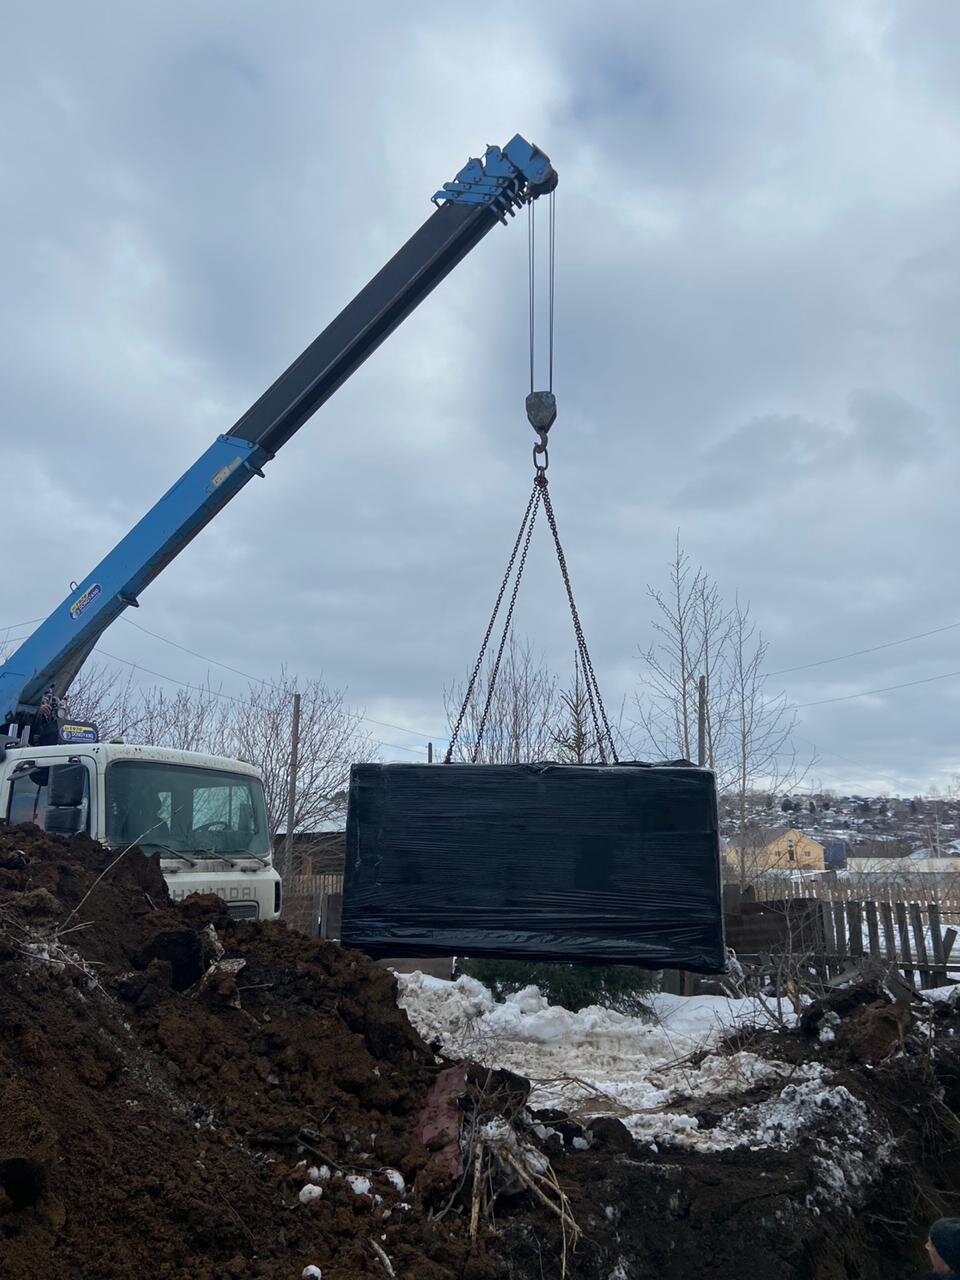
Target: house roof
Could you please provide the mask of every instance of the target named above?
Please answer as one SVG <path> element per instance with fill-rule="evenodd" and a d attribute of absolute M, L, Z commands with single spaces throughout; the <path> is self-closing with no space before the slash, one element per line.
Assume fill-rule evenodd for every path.
<path fill-rule="evenodd" d="M 751 844 L 757 839 L 759 847 L 766 848 L 792 833 L 802 837 L 823 848 L 822 842 L 792 826 L 778 826 L 776 827 L 762 827 L 748 828 L 747 837 Z M 735 834 L 730 841 L 731 845 L 737 845 L 738 838 Z"/>

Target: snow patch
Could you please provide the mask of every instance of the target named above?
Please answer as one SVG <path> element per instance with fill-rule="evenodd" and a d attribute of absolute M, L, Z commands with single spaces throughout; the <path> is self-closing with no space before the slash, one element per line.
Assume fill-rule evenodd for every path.
<path fill-rule="evenodd" d="M 818 1040 L 822 1043 L 827 1043 L 835 1041 L 836 1037 L 834 1028 L 839 1025 L 841 1020 L 835 1011 L 828 1010 L 823 1016 L 819 1024 L 818 1035 Z"/>
<path fill-rule="evenodd" d="M 520 1140 L 514 1128 L 503 1117 L 497 1117 L 481 1127 L 479 1137 L 486 1145 L 500 1151 L 506 1151 L 518 1161 L 523 1163 L 533 1174 L 544 1175 L 550 1167 L 548 1158 L 536 1148 Z"/>
<path fill-rule="evenodd" d="M 531 1108 L 558 1108 L 583 1121 L 600 1114 L 619 1117 L 635 1137 L 656 1149 L 663 1144 L 725 1151 L 736 1146 L 774 1146 L 797 1140 L 813 1116 L 805 1086 L 824 1092 L 825 1080 L 821 1065 L 810 1062 L 799 1067 L 761 1057 L 747 1049 L 729 1053 L 710 1052 L 735 1029 L 757 1025 L 769 1029 L 774 1022 L 763 1002 L 753 998 L 651 996 L 651 1017 L 632 1017 L 594 1006 L 575 1013 L 549 1004 L 536 987 L 529 986 L 498 1003 L 486 986 L 466 976 L 451 982 L 418 973 L 398 976 L 400 1003 L 425 1039 L 438 1039 L 449 1057 L 471 1057 L 490 1066 L 509 1069 L 532 1080 Z M 695 1114 L 704 1100 L 738 1096 L 758 1087 L 791 1087 L 802 1091 L 791 1095 L 783 1088 L 770 1114 L 740 1107 L 713 1129 L 702 1130 Z M 532 1131 L 543 1141 L 552 1131 L 533 1119 Z M 574 1139 L 573 1146 L 582 1149 L 586 1140 Z M 695 1066 L 690 1059 L 706 1054 Z"/>
<path fill-rule="evenodd" d="M 950 1005 L 956 1004 L 960 993 L 960 984 L 950 984 L 948 985 L 923 991 L 923 997 L 937 1003 L 946 1003 Z"/>

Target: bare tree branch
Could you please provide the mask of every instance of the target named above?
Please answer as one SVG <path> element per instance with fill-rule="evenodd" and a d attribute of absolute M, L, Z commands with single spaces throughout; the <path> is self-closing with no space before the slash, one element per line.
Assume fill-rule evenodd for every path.
<path fill-rule="evenodd" d="M 562 713 L 558 677 L 547 668 L 543 654 L 536 652 L 529 639 L 519 640 L 511 630 L 493 691 L 490 709 L 478 758 L 479 763 L 512 763 L 549 759 L 554 754 L 556 727 Z M 489 693 L 493 672 L 489 661 L 476 685 L 467 707 L 456 755 L 459 760 L 472 760 L 483 709 Z M 467 689 L 466 683 L 444 691 L 444 704 L 449 724 L 454 725 Z"/>
<path fill-rule="evenodd" d="M 645 664 L 636 698 L 640 725 L 648 746 L 662 758 L 694 758 L 699 676 L 706 676 L 706 764 L 716 773 L 718 789 L 734 796 L 742 858 L 742 881 L 759 855 L 747 825 L 747 796 L 760 787 L 774 798 L 800 785 L 816 760 L 800 760 L 792 739 L 799 717 L 785 695 L 768 692 L 764 667 L 768 646 L 751 615 L 749 606 L 736 597 L 731 608 L 725 607 L 719 588 L 702 568 L 694 569 L 678 537 L 669 570 L 669 591 L 647 590 L 656 607 L 653 625 L 655 641 L 642 655 Z"/>
<path fill-rule="evenodd" d="M 302 681 L 284 671 L 270 684 L 251 684 L 243 696 L 227 698 L 209 683 L 198 689 L 178 689 L 173 695 L 160 688 L 135 689 L 131 679 L 119 686 L 109 672 L 95 667 L 84 672 L 74 684 L 67 699 L 71 715 L 98 722 L 103 737 L 123 736 L 127 740 L 239 759 L 258 765 L 262 771 L 272 841 L 286 826 L 294 692 L 301 693 L 300 746 L 294 822 L 294 831 L 314 831 L 344 818 L 351 763 L 376 758 L 372 739 L 363 728 L 361 713 L 347 706 L 345 691 L 328 688 L 321 679 Z M 276 860 L 283 875 L 300 869 L 284 867 L 284 849 L 277 847 Z"/>

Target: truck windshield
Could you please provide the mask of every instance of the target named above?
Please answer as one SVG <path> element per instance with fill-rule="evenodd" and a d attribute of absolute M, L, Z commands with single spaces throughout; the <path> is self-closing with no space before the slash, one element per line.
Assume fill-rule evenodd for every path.
<path fill-rule="evenodd" d="M 109 764 L 106 777 L 107 841 L 113 845 L 137 843 L 147 851 L 163 850 L 190 855 L 211 855 L 268 857 L 270 848 L 263 788 L 258 779 L 241 774 L 190 766 L 149 761 L 123 760 Z"/>

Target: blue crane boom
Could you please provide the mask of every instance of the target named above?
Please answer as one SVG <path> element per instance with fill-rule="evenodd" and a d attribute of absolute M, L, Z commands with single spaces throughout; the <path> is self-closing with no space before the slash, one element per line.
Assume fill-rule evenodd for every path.
<path fill-rule="evenodd" d="M 498 222 L 504 222 L 521 206 L 556 187 L 557 176 L 546 155 L 517 135 L 504 148 L 488 147 L 483 160 L 473 159 L 432 198 L 437 208 L 412 237 L 225 435 L 221 435 L 88 575 L 70 593 L 0 667 L 0 725 L 24 738 L 44 698 L 63 695 L 107 627 L 128 607 L 136 607 L 142 591 L 228 502 L 247 484 L 308 419 Z"/>

